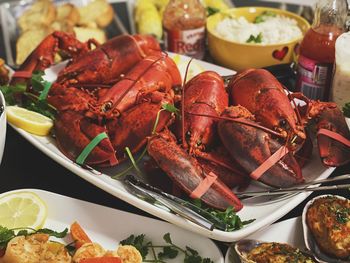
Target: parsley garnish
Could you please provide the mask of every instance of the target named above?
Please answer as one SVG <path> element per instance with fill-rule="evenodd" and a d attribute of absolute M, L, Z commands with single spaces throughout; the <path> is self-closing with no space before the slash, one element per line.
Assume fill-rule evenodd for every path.
<path fill-rule="evenodd" d="M 220 9 L 212 7 L 207 6 L 209 7 L 206 8 L 207 14 L 208 17 L 217 13 L 220 12 Z"/>
<path fill-rule="evenodd" d="M 40 71 L 32 73 L 31 83 L 33 91 L 37 92 L 38 96 L 32 93 L 27 92 L 27 88 L 26 84 L 6 85 L 0 87 L 0 91 L 4 94 L 5 100 L 7 105 L 14 105 L 19 104 L 26 109 L 34 111 L 44 115 L 52 119 L 55 119 L 56 109 L 51 105 L 47 103 L 46 97 L 50 87 L 51 83 L 43 79 L 44 72 Z"/>
<path fill-rule="evenodd" d="M 343 112 L 344 116 L 348 117 L 349 119 L 350 117 L 350 102 L 347 102 L 343 107 Z"/>
<path fill-rule="evenodd" d="M 269 11 L 264 11 L 263 13 L 255 18 L 254 23 L 260 23 L 265 22 L 267 17 L 276 17 L 277 14 L 275 12 Z"/>
<path fill-rule="evenodd" d="M 24 93 L 26 90 L 26 85 L 22 84 L 17 84 L 13 86 L 10 85 L 6 85 L 0 86 L 0 90 L 3 94 L 7 105 L 12 105 L 16 104 L 16 100 L 17 100 L 16 96 L 19 94 Z"/>
<path fill-rule="evenodd" d="M 338 223 L 345 224 L 350 220 L 350 209 L 348 208 L 337 208 L 335 212 L 336 220 Z"/>
<path fill-rule="evenodd" d="M 199 199 L 197 199 L 193 201 L 195 205 L 205 210 L 211 214 L 224 224 L 226 225 L 226 229 L 225 231 L 229 232 L 241 229 L 245 225 L 252 223 L 255 219 L 248 220 L 246 221 L 242 221 L 238 215 L 237 215 L 232 206 L 228 207 L 225 211 L 221 211 L 210 207 L 208 207 Z"/>
<path fill-rule="evenodd" d="M 163 104 L 162 106 L 162 110 L 163 109 L 171 113 L 173 113 L 177 115 L 179 114 L 179 109 L 174 106 L 176 105 L 170 104 Z"/>
<path fill-rule="evenodd" d="M 257 36 L 251 35 L 250 36 L 246 42 L 247 43 L 262 43 L 262 33 L 259 33 Z"/>
<path fill-rule="evenodd" d="M 143 234 L 137 236 L 133 235 L 130 236 L 126 239 L 120 242 L 123 245 L 131 245 L 138 249 L 144 261 L 149 253 L 149 249 L 153 250 L 152 251 L 153 259 L 147 259 L 146 262 L 154 262 L 163 263 L 167 259 L 172 259 L 176 258 L 180 254 L 184 254 L 184 263 L 213 263 L 212 259 L 206 258 L 202 258 L 197 251 L 192 248 L 188 246 L 182 248 L 173 243 L 171 238 L 170 233 L 166 233 L 163 238 L 167 245 L 153 245 L 152 242 L 145 240 L 145 235 Z M 154 249 L 161 249 L 161 251 L 157 254 Z"/>
<path fill-rule="evenodd" d="M 137 236 L 133 235 L 129 236 L 128 238 L 120 242 L 123 245 L 131 245 L 135 247 L 140 253 L 143 259 L 145 259 L 148 254 L 148 248 L 151 244 L 151 242 L 146 242 L 145 240 L 145 236 L 146 235 L 142 234 Z"/>

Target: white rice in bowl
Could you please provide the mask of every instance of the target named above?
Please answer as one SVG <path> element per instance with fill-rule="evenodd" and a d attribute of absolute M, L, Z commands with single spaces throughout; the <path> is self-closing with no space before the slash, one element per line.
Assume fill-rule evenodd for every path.
<path fill-rule="evenodd" d="M 245 17 L 234 18 L 228 17 L 219 22 L 216 27 L 216 32 L 223 38 L 229 41 L 244 43 L 250 43 L 263 45 L 270 44 L 276 44 L 285 43 L 298 38 L 302 37 L 303 33 L 296 23 L 298 22 L 294 19 L 279 15 L 263 15 L 256 18 L 263 17 L 263 21 L 256 23 L 248 22 Z"/>

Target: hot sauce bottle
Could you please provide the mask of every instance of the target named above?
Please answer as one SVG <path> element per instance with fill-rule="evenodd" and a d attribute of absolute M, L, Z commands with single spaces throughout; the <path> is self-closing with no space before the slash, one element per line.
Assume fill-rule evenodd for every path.
<path fill-rule="evenodd" d="M 163 16 L 164 40 L 165 49 L 169 51 L 194 57 L 201 60 L 204 56 L 205 50 L 205 34 L 206 10 L 199 0 L 170 0 L 170 1 L 165 10 Z"/>
<path fill-rule="evenodd" d="M 317 100 L 328 101 L 329 99 L 332 80 L 333 66 L 335 59 L 335 43 L 338 36 L 344 32 L 347 15 L 347 0 L 319 0 L 316 6 L 314 18 L 312 26 L 306 33 L 300 46 L 298 62 L 297 90 L 302 92 L 305 95 L 311 99 Z"/>

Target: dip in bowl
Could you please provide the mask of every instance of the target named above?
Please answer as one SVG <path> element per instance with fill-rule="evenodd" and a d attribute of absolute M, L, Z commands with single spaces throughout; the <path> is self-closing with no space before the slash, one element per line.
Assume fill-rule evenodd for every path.
<path fill-rule="evenodd" d="M 224 66 L 239 71 L 249 68 L 259 68 L 273 65 L 289 63 L 293 61 L 297 45 L 301 42 L 303 36 L 310 26 L 306 20 L 299 16 L 293 13 L 275 8 L 255 7 L 243 7 L 241 8 L 233 8 L 221 13 L 218 13 L 208 18 L 207 22 L 208 40 L 209 50 L 215 61 Z"/>

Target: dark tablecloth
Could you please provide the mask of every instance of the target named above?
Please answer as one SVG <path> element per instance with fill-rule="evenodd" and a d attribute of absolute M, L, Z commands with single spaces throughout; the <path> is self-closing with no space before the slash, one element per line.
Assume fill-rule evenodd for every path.
<path fill-rule="evenodd" d="M 8 129 L 3 160 L 0 166 L 0 193 L 15 189 L 30 188 L 42 189 L 64 195 L 87 201 L 115 208 L 134 213 L 152 217 L 152 216 L 107 193 L 82 179 L 52 160 L 33 146 L 23 138 L 8 125 Z M 346 190 L 338 191 L 319 192 L 313 194 L 304 202 L 295 208 L 280 220 L 282 220 L 293 217 L 300 216 L 305 203 L 308 200 L 312 197 L 319 194 L 329 193 L 338 194 L 349 198 L 349 191 Z M 346 173 L 350 173 L 350 165 L 336 169 L 332 176 Z M 0 57 L 5 58 L 3 41 L 0 41 Z M 221 249 L 225 253 L 227 246 L 221 242 L 216 242 Z M 121 17 L 125 19 L 125 12 L 122 11 Z"/>

